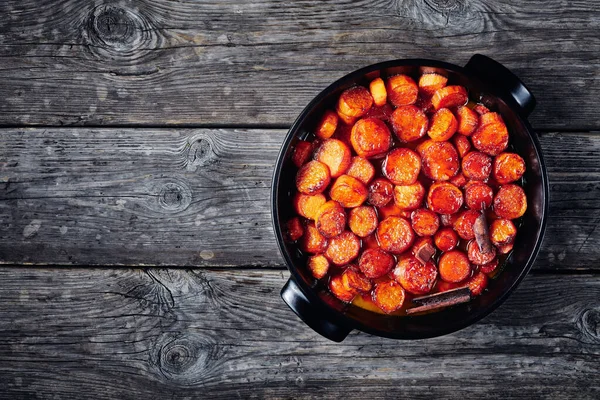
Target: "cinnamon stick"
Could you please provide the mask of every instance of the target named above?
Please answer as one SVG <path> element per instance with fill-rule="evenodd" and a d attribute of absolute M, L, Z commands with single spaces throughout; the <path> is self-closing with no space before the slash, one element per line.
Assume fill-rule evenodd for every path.
<path fill-rule="evenodd" d="M 489 232 L 487 222 L 484 214 L 480 214 L 475 221 L 473 225 L 473 229 L 475 236 L 476 241 L 479 248 L 482 253 L 486 254 L 492 252 L 492 244 L 490 240 Z"/>
<path fill-rule="evenodd" d="M 459 304 L 470 301 L 471 297 L 471 293 L 469 287 L 465 287 L 461 288 L 455 289 L 449 291 L 438 293 L 431 295 L 414 298 L 412 302 L 423 304 L 406 310 L 407 314 L 413 314 L 421 312 L 433 310 Z"/>

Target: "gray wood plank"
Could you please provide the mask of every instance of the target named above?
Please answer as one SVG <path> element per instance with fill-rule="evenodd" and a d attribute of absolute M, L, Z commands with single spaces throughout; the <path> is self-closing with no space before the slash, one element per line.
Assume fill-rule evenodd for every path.
<path fill-rule="evenodd" d="M 0 293 L 0 398 L 122 399 L 135 398 L 323 398 L 462 398 L 483 397 L 493 399 L 517 398 L 598 399 L 600 385 L 597 378 L 600 355 L 600 277 L 592 275 L 530 275 L 502 307 L 476 325 L 444 337 L 418 341 L 393 341 L 354 331 L 342 344 L 333 344 L 310 330 L 282 303 L 278 293 L 287 278 L 287 272 L 270 270 L 196 271 L 177 270 L 43 269 L 3 268 L 0 272 L 3 289 Z"/>
<path fill-rule="evenodd" d="M 538 129 L 592 129 L 600 127 L 596 93 L 600 92 L 600 36 L 600 11 L 595 0 L 561 1 L 449 1 L 429 0 L 341 1 L 329 2 L 306 0 L 289 4 L 273 1 L 238 1 L 202 2 L 198 1 L 140 0 L 132 2 L 65 0 L 58 3 L 48 0 L 5 0 L 0 5 L 0 68 L 0 124 L 25 125 L 187 124 L 288 125 L 321 89 L 350 71 L 372 63 L 397 58 L 434 58 L 463 65 L 476 51 L 488 54 L 511 68 L 530 86 L 540 102 L 531 120 Z"/>
<path fill-rule="evenodd" d="M 32 264 L 202 266 L 281 266 L 283 262 L 277 249 L 270 219 L 270 183 L 275 159 L 285 132 L 281 130 L 103 129 L 63 128 L 59 129 L 0 129 L 0 263 Z M 551 212 L 546 238 L 535 268 L 546 269 L 600 269 L 600 228 L 600 135 L 580 133 L 572 134 L 552 133 L 541 137 L 551 180 Z"/>

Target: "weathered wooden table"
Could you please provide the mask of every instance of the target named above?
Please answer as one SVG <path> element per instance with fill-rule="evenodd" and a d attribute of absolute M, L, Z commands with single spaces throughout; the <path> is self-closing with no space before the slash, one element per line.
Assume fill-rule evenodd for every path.
<path fill-rule="evenodd" d="M 245 398 L 249 397 L 442 398 L 562 398 L 595 399 L 600 398 L 600 172 L 600 8 L 595 0 L 512 2 L 448 0 L 292 2 L 256 1 L 82 1 L 2 0 L 0 6 L 0 261 L 0 398 Z M 464 64 L 474 52 L 489 54 L 516 72 L 536 94 L 539 104 L 531 119 L 541 138 L 551 180 L 551 213 L 544 246 L 531 274 L 501 308 L 474 326 L 448 336 L 423 341 L 393 341 L 354 331 L 342 344 L 331 343 L 310 330 L 280 301 L 279 292 L 288 275 L 277 249 L 270 221 L 269 192 L 273 163 L 287 128 L 310 99 L 329 83 L 358 67 L 393 58 L 424 57 Z"/>

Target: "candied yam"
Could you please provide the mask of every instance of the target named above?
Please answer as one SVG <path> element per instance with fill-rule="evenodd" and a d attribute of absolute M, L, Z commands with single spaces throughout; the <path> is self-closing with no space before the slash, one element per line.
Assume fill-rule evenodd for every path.
<path fill-rule="evenodd" d="M 489 112 L 482 114 L 480 117 L 480 126 L 484 126 L 490 124 L 497 124 L 495 123 L 505 124 L 503 119 L 502 119 L 501 115 L 495 112 Z"/>
<path fill-rule="evenodd" d="M 350 165 L 347 171 L 346 170 L 346 174 L 355 178 L 362 182 L 365 185 L 369 183 L 375 174 L 375 169 L 373 165 L 365 158 L 358 156 L 353 157 Z"/>
<path fill-rule="evenodd" d="M 468 243 L 467 248 L 468 257 L 470 261 L 474 264 L 479 265 L 483 265 L 491 262 L 496 256 L 496 250 L 492 245 L 491 251 L 487 253 L 483 253 L 480 249 L 476 241 L 474 239 Z"/>
<path fill-rule="evenodd" d="M 373 300 L 382 311 L 389 314 L 401 308 L 404 303 L 405 297 L 405 292 L 401 285 L 394 281 L 390 281 L 377 284 L 373 292 Z"/>
<path fill-rule="evenodd" d="M 376 106 L 382 106 L 386 104 L 387 100 L 387 92 L 384 81 L 381 78 L 377 78 L 371 81 L 369 86 L 371 95 Z"/>
<path fill-rule="evenodd" d="M 489 176 L 492 168 L 492 161 L 491 157 L 486 154 L 476 151 L 472 151 L 464 156 L 462 163 L 462 171 L 466 178 L 473 180 L 482 181 L 486 180 Z"/>
<path fill-rule="evenodd" d="M 346 224 L 346 215 L 344 210 L 338 202 L 331 200 L 322 205 L 317 212 L 315 220 L 315 225 L 322 235 L 327 238 L 331 238 L 340 234 L 343 232 Z"/>
<path fill-rule="evenodd" d="M 406 219 L 410 219 L 411 211 L 403 209 L 399 207 L 396 204 L 392 203 L 382 207 L 378 207 L 378 214 L 381 221 L 389 216 L 398 216 L 402 217 Z"/>
<path fill-rule="evenodd" d="M 461 190 L 453 184 L 446 182 L 438 182 L 431 185 L 427 198 L 427 204 L 429 209 L 440 214 L 453 214 L 459 210 L 463 203 L 463 196 Z"/>
<path fill-rule="evenodd" d="M 309 195 L 298 193 L 294 197 L 293 202 L 295 210 L 299 215 L 308 219 L 314 220 L 320 207 L 326 202 L 326 198 L 323 194 Z"/>
<path fill-rule="evenodd" d="M 350 208 L 359 206 L 368 198 L 368 191 L 365 185 L 357 179 L 348 175 L 341 175 L 333 183 L 329 193 L 332 200 L 339 202 L 343 207 Z"/>
<path fill-rule="evenodd" d="M 470 240 L 475 238 L 475 234 L 473 228 L 473 226 L 476 220 L 480 215 L 480 211 L 467 210 L 462 212 L 453 225 L 454 229 L 461 238 L 466 240 Z"/>
<path fill-rule="evenodd" d="M 475 182 L 466 186 L 464 191 L 465 197 L 465 202 L 467 206 L 471 209 L 476 210 L 481 210 L 489 208 L 491 206 L 493 199 L 493 191 L 491 187 L 484 183 L 480 182 Z"/>
<path fill-rule="evenodd" d="M 460 165 L 458 153 L 452 144 L 448 142 L 437 142 L 429 140 L 422 143 L 417 149 L 420 153 L 422 158 L 422 169 L 424 174 L 431 179 L 438 181 L 447 181 L 458 173 Z"/>
<path fill-rule="evenodd" d="M 350 148 L 342 141 L 337 139 L 327 139 L 320 145 L 315 154 L 315 160 L 327 165 L 329 169 L 331 177 L 334 178 L 340 176 L 347 170 L 350 165 L 352 157 Z"/>
<path fill-rule="evenodd" d="M 345 231 L 339 235 L 329 240 L 329 244 L 325 252 L 325 256 L 334 264 L 338 266 L 348 264 L 358 256 L 360 249 L 360 240 L 356 235 L 349 231 Z"/>
<path fill-rule="evenodd" d="M 407 142 L 418 140 L 426 134 L 429 123 L 429 121 L 425 113 L 415 106 L 413 105 L 400 106 L 391 114 L 391 121 L 392 129 L 400 141 Z"/>
<path fill-rule="evenodd" d="M 515 219 L 523 216 L 527 209 L 527 199 L 524 191 L 520 186 L 513 184 L 508 184 L 500 187 L 494 199 L 494 211 L 499 217 L 509 219 Z"/>
<path fill-rule="evenodd" d="M 378 207 L 382 207 L 386 205 L 393 199 L 394 195 L 394 187 L 391 182 L 384 178 L 376 178 L 368 187 L 368 192 L 369 190 L 368 199 L 369 203 L 373 205 Z"/>
<path fill-rule="evenodd" d="M 408 76 L 404 75 L 397 75 L 387 78 L 386 87 L 389 101 L 396 107 L 412 104 L 416 102 L 418 95 L 418 87 L 414 80 Z"/>
<path fill-rule="evenodd" d="M 327 188 L 331 180 L 329 169 L 326 165 L 318 161 L 312 160 L 314 161 L 309 162 L 301 167 L 296 176 L 296 188 L 301 193 L 311 195 L 321 193 Z"/>
<path fill-rule="evenodd" d="M 430 292 L 435 284 L 438 274 L 437 269 L 434 263 L 430 261 L 423 264 L 415 257 L 411 255 L 401 256 L 398 262 L 392 273 L 395 280 L 407 291 L 413 294 L 420 295 L 426 294 Z"/>
<path fill-rule="evenodd" d="M 319 138 L 323 139 L 327 139 L 331 137 L 335 132 L 337 128 L 339 118 L 336 112 L 327 109 L 324 113 L 315 131 L 315 135 Z"/>
<path fill-rule="evenodd" d="M 440 224 L 438 215 L 434 212 L 427 209 L 422 208 L 414 211 L 411 216 L 411 221 L 412 227 L 415 233 L 420 236 L 433 236 L 438 229 Z"/>
<path fill-rule="evenodd" d="M 393 183 L 397 185 L 410 185 L 416 183 L 421 167 L 421 159 L 417 153 L 407 148 L 396 148 L 388 153 L 383 164 L 382 170 L 385 176 Z"/>
<path fill-rule="evenodd" d="M 474 111 L 480 116 L 490 112 L 490 111 L 487 107 L 482 104 L 476 104 L 473 108 Z"/>
<path fill-rule="evenodd" d="M 331 277 L 329 281 L 329 289 L 332 294 L 340 300 L 344 302 L 351 302 L 354 298 L 358 292 L 349 290 L 343 285 L 342 275 L 337 275 Z"/>
<path fill-rule="evenodd" d="M 439 260 L 438 267 L 440 276 L 444 281 L 456 283 L 464 280 L 471 275 L 471 266 L 469 262 L 469 259 L 465 253 L 459 250 L 452 250 L 442 254 Z"/>
<path fill-rule="evenodd" d="M 460 215 L 461 214 L 455 213 L 457 214 L 443 214 L 440 216 L 440 220 L 442 224 L 442 226 L 447 227 L 453 227 L 454 224 Z"/>
<path fill-rule="evenodd" d="M 494 159 L 493 173 L 495 180 L 501 185 L 517 181 L 522 177 L 526 169 L 525 162 L 522 157 L 514 153 L 501 153 Z"/>
<path fill-rule="evenodd" d="M 487 275 L 481 272 L 478 272 L 467 281 L 467 285 L 469 289 L 473 295 L 480 295 L 487 286 L 488 282 L 488 278 Z"/>
<path fill-rule="evenodd" d="M 465 106 L 463 106 L 458 108 L 457 112 L 457 116 L 458 124 L 457 132 L 462 135 L 469 136 L 473 134 L 477 128 L 479 124 L 479 118 L 477 112 Z"/>
<path fill-rule="evenodd" d="M 495 271 L 499 264 L 499 262 L 498 258 L 495 258 L 490 262 L 480 266 L 480 271 L 486 274 L 491 274 Z"/>
<path fill-rule="evenodd" d="M 472 136 L 472 142 L 474 147 L 478 150 L 492 156 L 496 156 L 505 150 L 508 146 L 509 136 L 506 124 L 498 122 L 480 126 Z M 486 116 L 493 113 L 483 114 Z"/>
<path fill-rule="evenodd" d="M 425 194 L 425 189 L 421 183 L 417 181 L 417 182 L 411 185 L 398 185 L 394 187 L 393 192 L 394 204 L 401 209 L 409 211 L 414 210 L 420 207 L 423 201 Z"/>
<path fill-rule="evenodd" d="M 471 144 L 469 140 L 465 135 L 459 134 L 460 135 L 455 135 L 453 139 L 453 142 L 461 158 L 468 154 L 471 148 Z"/>
<path fill-rule="evenodd" d="M 435 109 L 438 110 L 442 108 L 450 108 L 465 105 L 468 100 L 468 94 L 466 89 L 461 86 L 454 85 L 450 86 L 447 86 L 437 90 L 432 97 L 432 103 Z"/>
<path fill-rule="evenodd" d="M 437 283 L 436 288 L 437 292 L 444 292 L 459 288 L 459 284 L 445 281 L 440 279 Z"/>
<path fill-rule="evenodd" d="M 344 91 L 340 96 L 337 105 L 337 109 L 338 113 L 348 117 L 353 117 L 357 118 L 362 116 L 373 106 L 373 99 L 369 91 L 365 88 L 361 86 L 356 86 Z"/>
<path fill-rule="evenodd" d="M 434 236 L 434 242 L 437 248 L 442 251 L 445 252 L 449 251 L 453 249 L 457 246 L 458 242 L 458 235 L 453 229 L 449 227 L 445 227 L 437 231 Z"/>
<path fill-rule="evenodd" d="M 393 257 L 388 253 L 378 247 L 376 248 L 370 248 L 365 250 L 362 254 L 359 260 L 359 267 L 362 272 L 367 278 L 376 279 L 385 275 L 391 271 L 395 262 Z"/>
<path fill-rule="evenodd" d="M 449 182 L 458 187 L 461 188 L 465 187 L 466 183 L 467 185 L 467 180 L 463 173 L 461 173 L 463 172 L 459 173 L 450 179 Z"/>
<path fill-rule="evenodd" d="M 300 140 L 296 144 L 294 150 L 292 154 L 292 162 L 299 168 L 306 163 L 311 156 L 313 151 L 313 147 L 312 143 L 305 141 Z"/>
<path fill-rule="evenodd" d="M 349 214 L 348 223 L 350 230 L 359 237 L 363 238 L 374 232 L 378 224 L 378 219 L 376 211 L 372 206 L 360 206 L 350 210 Z"/>
<path fill-rule="evenodd" d="M 373 117 L 359 119 L 352 128 L 350 138 L 352 146 L 357 154 L 362 157 L 368 158 L 380 156 L 388 151 L 392 143 L 391 133 L 385 123 L 381 119 Z"/>
<path fill-rule="evenodd" d="M 383 121 L 389 121 L 394 110 L 394 109 L 391 105 L 386 103 L 382 106 L 375 106 L 370 109 L 362 118 L 368 118 L 372 117 L 377 118 Z"/>
<path fill-rule="evenodd" d="M 321 279 L 328 273 L 330 264 L 327 258 L 324 255 L 320 254 L 319 255 L 315 255 L 308 258 L 307 265 L 312 274 L 316 279 Z"/>
<path fill-rule="evenodd" d="M 342 282 L 345 288 L 349 291 L 367 292 L 372 289 L 372 282 L 365 276 L 354 267 L 348 267 L 342 274 Z"/>
<path fill-rule="evenodd" d="M 428 135 L 432 140 L 440 142 L 449 140 L 455 133 L 458 127 L 458 121 L 452 112 L 446 108 L 441 108 L 435 112 L 432 118 L 431 124 L 427 132 Z"/>
<path fill-rule="evenodd" d="M 489 229 L 489 233 L 491 242 L 497 247 L 513 243 L 517 232 L 517 230 L 514 224 L 511 220 L 507 219 L 497 219 L 492 222 Z"/>
<path fill-rule="evenodd" d="M 349 115 L 344 114 L 338 109 L 336 109 L 337 115 L 338 113 L 339 120 L 341 120 L 345 125 L 350 127 L 353 126 L 357 119 L 357 117 L 347 116 Z"/>
<path fill-rule="evenodd" d="M 446 86 L 448 78 L 442 75 L 435 73 L 427 73 L 422 75 L 421 74 L 418 84 L 419 89 L 424 93 L 430 96 L 434 94 L 437 90 L 442 88 Z"/>
<path fill-rule="evenodd" d="M 396 254 L 399 254 L 405 251 L 411 246 L 414 239 L 414 234 L 410 222 L 401 217 L 391 216 L 381 221 L 377 229 L 377 237 L 381 248 L 386 251 Z"/>
<path fill-rule="evenodd" d="M 497 247 L 497 249 L 498 253 L 503 254 L 508 254 L 513 249 L 514 243 L 510 243 L 508 244 L 502 245 Z"/>
<path fill-rule="evenodd" d="M 304 229 L 302 223 L 298 217 L 293 217 L 287 221 L 285 227 L 286 225 L 285 234 L 286 240 L 293 242 L 301 238 L 304 233 Z"/>
<path fill-rule="evenodd" d="M 307 253 L 314 254 L 318 254 L 323 253 L 327 250 L 328 243 L 327 239 L 322 235 L 313 223 L 308 223 L 305 228 L 305 233 L 299 242 L 301 250 Z"/>

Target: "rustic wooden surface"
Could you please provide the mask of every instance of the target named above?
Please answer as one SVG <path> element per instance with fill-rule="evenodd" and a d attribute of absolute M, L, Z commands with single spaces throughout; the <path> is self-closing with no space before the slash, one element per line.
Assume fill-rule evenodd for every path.
<path fill-rule="evenodd" d="M 0 399 L 225 398 L 509 398 L 596 399 L 600 397 L 600 228 L 600 119 L 597 107 L 600 84 L 600 9 L 595 1 L 517 1 L 409 0 L 316 2 L 228 1 L 7 0 L 0 2 L 0 200 L 0 376 Z M 281 301 L 278 293 L 288 276 L 274 240 L 269 213 L 269 191 L 273 164 L 287 127 L 314 95 L 334 80 L 359 67 L 394 58 L 424 57 L 464 64 L 474 52 L 486 53 L 514 70 L 539 98 L 531 122 L 540 133 L 551 184 L 551 208 L 547 236 L 533 271 L 502 307 L 475 325 L 446 337 L 402 343 L 354 331 L 341 345 L 329 342 L 307 328 Z"/>

